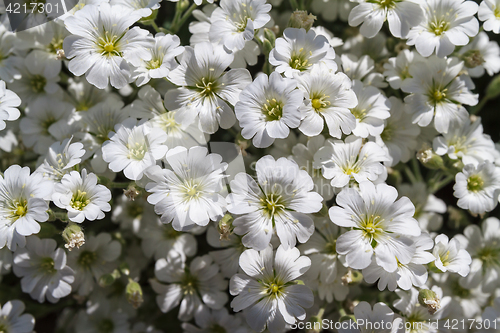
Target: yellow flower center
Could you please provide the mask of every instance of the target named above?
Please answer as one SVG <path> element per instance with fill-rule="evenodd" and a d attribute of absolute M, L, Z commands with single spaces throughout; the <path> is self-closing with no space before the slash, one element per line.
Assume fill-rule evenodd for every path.
<path fill-rule="evenodd" d="M 87 197 L 87 193 L 80 190 L 76 190 L 78 191 L 73 196 L 70 204 L 72 208 L 82 211 L 90 202 L 90 201 Z"/>
<path fill-rule="evenodd" d="M 483 189 L 484 184 L 484 180 L 478 175 L 473 175 L 467 179 L 467 189 L 472 192 L 477 192 Z"/>

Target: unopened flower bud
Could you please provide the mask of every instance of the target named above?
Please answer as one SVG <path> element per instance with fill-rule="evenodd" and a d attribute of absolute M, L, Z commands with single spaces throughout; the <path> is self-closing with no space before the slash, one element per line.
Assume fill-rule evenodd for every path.
<path fill-rule="evenodd" d="M 64 230 L 62 234 L 63 239 L 66 241 L 65 248 L 66 248 L 70 251 L 76 247 L 77 248 L 85 244 L 85 239 L 84 234 L 80 226 L 74 223 L 69 223 L 65 229 Z"/>
<path fill-rule="evenodd" d="M 362 282 L 363 276 L 361 273 L 361 272 L 349 269 L 347 273 L 341 278 L 341 283 L 344 285 L 350 285 Z"/>
<path fill-rule="evenodd" d="M 355 316 L 353 315 L 345 315 L 341 317 L 339 321 L 341 322 L 346 321 L 356 321 L 355 318 Z"/>
<path fill-rule="evenodd" d="M 444 165 L 444 163 L 442 157 L 438 155 L 434 152 L 430 146 L 426 145 L 425 145 L 417 152 L 416 156 L 419 161 L 427 168 L 432 169 L 441 169 Z"/>
<path fill-rule="evenodd" d="M 273 47 L 275 46 L 276 36 L 275 32 L 273 32 L 273 30 L 266 28 L 264 30 L 264 36 L 266 40 L 268 40 Z"/>
<path fill-rule="evenodd" d="M 424 307 L 426 307 L 429 313 L 429 314 L 433 315 L 440 307 L 440 300 L 436 293 L 434 291 L 427 289 L 423 289 L 419 291 L 418 299 L 419 303 Z"/>
<path fill-rule="evenodd" d="M 462 58 L 464 61 L 465 66 L 469 68 L 474 68 L 484 63 L 484 59 L 480 51 L 478 50 L 470 50 L 463 54 Z"/>
<path fill-rule="evenodd" d="M 491 80 L 486 90 L 486 94 L 485 98 L 489 99 L 493 99 L 499 96 L 500 94 L 500 75 L 497 75 Z"/>
<path fill-rule="evenodd" d="M 218 230 L 220 234 L 220 240 L 228 240 L 234 229 L 232 223 L 233 219 L 234 219 L 231 214 L 228 213 L 224 215 L 224 217 L 219 221 L 218 226 Z"/>
<path fill-rule="evenodd" d="M 291 15 L 290 19 L 288 23 L 288 27 L 297 28 L 303 28 L 307 31 L 313 26 L 315 19 L 316 21 L 316 16 L 309 14 L 305 11 L 295 10 Z"/>
<path fill-rule="evenodd" d="M 186 10 L 189 6 L 190 4 L 189 0 L 181 0 L 179 1 L 178 1 L 176 10 L 180 10 L 182 12 Z"/>
<path fill-rule="evenodd" d="M 143 294 L 141 286 L 135 281 L 131 279 L 129 279 L 129 281 L 126 287 L 126 296 L 129 303 L 136 309 L 140 307 L 144 300 L 143 299 Z"/>
<path fill-rule="evenodd" d="M 115 281 L 115 276 L 112 274 L 104 274 L 99 278 L 98 283 L 100 287 L 106 287 L 112 285 Z"/>
<path fill-rule="evenodd" d="M 134 187 L 136 186 L 130 185 L 127 189 L 123 190 L 124 192 L 124 194 L 129 200 L 134 201 L 137 196 L 139 196 L 140 192 Z"/>

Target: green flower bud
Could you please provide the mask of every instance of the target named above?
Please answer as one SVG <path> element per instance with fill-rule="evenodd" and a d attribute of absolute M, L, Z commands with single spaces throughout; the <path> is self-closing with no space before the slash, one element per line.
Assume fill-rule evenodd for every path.
<path fill-rule="evenodd" d="M 266 40 L 268 40 L 273 47 L 275 46 L 276 35 L 275 34 L 272 29 L 265 28 L 264 31 L 264 36 Z"/>
<path fill-rule="evenodd" d="M 351 285 L 361 283 L 363 279 L 363 276 L 361 272 L 354 270 L 349 269 L 347 273 L 343 276 L 342 275 L 341 281 L 343 285 Z"/>
<path fill-rule="evenodd" d="M 76 247 L 77 248 L 85 244 L 85 239 L 84 234 L 80 226 L 74 223 L 69 223 L 62 233 L 62 236 L 65 241 L 66 242 L 65 247 L 66 248 L 70 251 Z"/>
<path fill-rule="evenodd" d="M 442 169 L 444 165 L 444 162 L 441 156 L 437 155 L 432 149 L 432 148 L 426 145 L 424 145 L 421 150 L 418 151 L 416 156 L 419 161 L 427 168 L 432 169 Z"/>
<path fill-rule="evenodd" d="M 424 307 L 426 307 L 429 313 L 429 314 L 433 315 L 440 307 L 440 300 L 436 293 L 434 291 L 427 289 L 423 289 L 419 291 L 418 299 L 419 303 Z"/>
<path fill-rule="evenodd" d="M 288 23 L 288 27 L 297 28 L 303 28 L 307 31 L 313 26 L 315 19 L 316 21 L 316 16 L 309 14 L 305 11 L 295 10 L 292 14 Z"/>
<path fill-rule="evenodd" d="M 351 321 L 349 320 L 356 321 L 355 318 L 355 316 L 353 315 L 345 315 L 341 317 L 339 321 L 341 322 L 346 321 Z"/>
<path fill-rule="evenodd" d="M 486 90 L 486 97 L 484 98 L 493 99 L 499 96 L 500 94 L 500 75 L 497 75 L 491 80 Z"/>
<path fill-rule="evenodd" d="M 220 234 L 220 240 L 228 240 L 230 235 L 232 234 L 234 228 L 232 224 L 232 222 L 234 219 L 231 214 L 228 213 L 224 215 L 224 217 L 219 221 L 218 226 L 218 230 Z"/>
<path fill-rule="evenodd" d="M 269 54 L 270 52 L 274 47 L 270 42 L 269 40 L 265 39 L 263 42 L 263 49 L 265 54 Z"/>
<path fill-rule="evenodd" d="M 129 281 L 126 287 L 126 296 L 129 303 L 136 309 L 140 307 L 143 302 L 143 294 L 141 286 L 135 281 L 131 279 L 129 279 Z"/>
<path fill-rule="evenodd" d="M 98 282 L 100 287 L 106 287 L 112 285 L 115 281 L 115 276 L 112 274 L 105 274 L 100 277 Z"/>

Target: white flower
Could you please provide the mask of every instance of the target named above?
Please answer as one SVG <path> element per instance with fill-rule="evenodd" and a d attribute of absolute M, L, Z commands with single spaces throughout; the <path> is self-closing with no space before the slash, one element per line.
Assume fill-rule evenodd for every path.
<path fill-rule="evenodd" d="M 443 218 L 442 214 L 444 214 L 447 210 L 447 206 L 445 202 L 432 194 L 428 193 L 428 186 L 423 182 L 418 182 L 414 184 L 401 184 L 398 188 L 400 196 L 407 196 L 415 206 L 416 210 L 415 211 L 414 218 L 418 220 L 421 230 L 434 231 L 441 229 Z"/>
<path fill-rule="evenodd" d="M 358 102 L 357 106 L 351 109 L 352 114 L 356 117 L 356 126 L 352 131 L 353 134 L 362 138 L 366 138 L 369 136 L 376 136 L 381 134 L 384 128 L 384 119 L 390 118 L 390 112 L 389 112 L 391 105 L 389 99 L 384 96 L 379 89 L 372 86 L 365 86 L 361 81 L 355 80 L 353 86 L 353 90 L 357 96 Z"/>
<path fill-rule="evenodd" d="M 117 104 L 121 98 L 120 96 L 116 94 L 109 91 L 109 89 L 100 89 L 90 84 L 85 78 L 73 77 L 69 77 L 68 80 L 68 86 L 66 90 L 70 98 L 68 99 L 71 104 L 75 107 L 75 111 L 87 111 L 101 102 L 103 102 L 109 99 L 114 99 Z"/>
<path fill-rule="evenodd" d="M 320 194 L 324 199 L 326 201 L 330 200 L 334 195 L 334 191 L 329 182 L 321 173 L 319 167 L 314 164 L 314 157 L 317 152 L 325 144 L 325 139 L 323 135 L 318 135 L 309 139 L 306 144 L 299 143 L 292 148 L 292 155 L 288 158 L 293 160 L 298 164 L 300 169 L 307 171 L 314 183 L 314 190 Z"/>
<path fill-rule="evenodd" d="M 134 118 L 129 118 L 115 126 L 115 132 L 110 132 L 109 136 L 110 140 L 105 142 L 102 147 L 103 159 L 109 163 L 109 168 L 114 172 L 118 172 L 123 170 L 124 174 L 128 179 L 135 180 L 141 179 L 145 170 L 151 166 L 156 165 L 156 161 L 164 157 L 168 149 L 164 143 L 167 138 L 166 133 L 160 129 L 151 127 L 145 120 L 139 122 Z"/>
<path fill-rule="evenodd" d="M 151 193 L 148 197 L 148 202 L 155 205 L 155 212 L 160 215 L 163 223 L 172 223 L 174 229 L 178 231 L 185 231 L 196 226 L 206 226 L 210 220 L 214 221 L 223 216 L 226 205 L 224 198 L 219 193 L 222 188 L 223 173 L 227 168 L 227 164 L 222 162 L 222 157 L 217 154 L 208 154 L 207 148 L 198 146 L 188 149 L 181 147 L 177 147 L 168 151 L 165 158 L 171 169 L 161 169 L 157 167 L 150 168 L 146 175 L 153 181 L 146 185 L 146 190 Z"/>
<path fill-rule="evenodd" d="M 18 69 L 23 62 L 22 58 L 16 55 L 16 35 L 12 32 L 7 30 L 9 25 L 6 21 L 6 15 L 1 15 L 3 16 L 0 23 L 0 52 L 1 56 L 0 65 L 0 79 L 9 83 L 10 83 L 21 78 L 21 74 Z"/>
<path fill-rule="evenodd" d="M 356 80 L 361 81 L 367 86 L 373 86 L 379 88 L 383 88 L 387 87 L 387 82 L 384 81 L 384 76 L 380 73 L 376 71 L 375 65 L 375 61 L 371 57 L 367 55 L 363 55 L 359 58 L 353 54 L 348 53 L 346 54 L 342 54 L 340 58 L 343 72 L 352 80 Z"/>
<path fill-rule="evenodd" d="M 412 258 L 408 264 L 404 264 L 398 263 L 398 268 L 393 272 L 387 272 L 373 261 L 367 268 L 363 269 L 363 275 L 367 283 L 375 283 L 378 279 L 378 289 L 382 292 L 386 287 L 390 291 L 394 291 L 398 287 L 404 290 L 408 290 L 413 286 L 422 288 L 427 281 L 428 275 L 427 269 L 424 265 L 436 260 L 432 253 L 425 251 L 432 249 L 434 245 L 434 243 L 428 234 L 422 233 L 420 236 L 415 238 L 415 252 Z"/>
<path fill-rule="evenodd" d="M 97 184 L 97 176 L 93 173 L 87 174 L 86 168 L 80 173 L 76 171 L 72 171 L 68 174 L 64 175 L 60 184 L 56 184 L 52 198 L 55 205 L 68 211 L 68 218 L 74 222 L 81 223 L 86 220 L 93 221 L 97 219 L 103 219 L 105 216 L 104 212 L 108 212 L 112 209 L 108 202 L 112 199 L 110 190 L 103 185 Z"/>
<path fill-rule="evenodd" d="M 493 293 L 500 284 L 500 221 L 495 217 L 490 217 L 483 221 L 480 227 L 476 225 L 469 225 L 464 230 L 463 235 L 455 236 L 462 246 L 466 249 L 472 258 L 471 270 L 468 276 L 460 280 L 460 284 L 464 287 L 470 289 L 480 286 L 482 291 L 486 293 Z"/>
<path fill-rule="evenodd" d="M 145 18 L 153 14 L 153 10 L 159 9 L 161 0 L 110 0 L 110 5 L 114 6 L 115 5 L 120 5 L 129 8 L 133 10 L 140 11 L 141 16 Z"/>
<path fill-rule="evenodd" d="M 273 259 L 272 245 L 268 245 L 260 252 L 252 249 L 246 250 L 241 256 L 239 262 L 244 274 L 237 274 L 230 279 L 230 294 L 236 296 L 230 304 L 235 313 L 245 309 L 245 314 L 248 325 L 257 332 L 263 332 L 266 328 L 272 333 L 282 332 L 287 324 L 294 325 L 297 320 L 304 320 L 306 316 L 305 308 L 313 306 L 314 296 L 308 287 L 293 282 L 307 271 L 311 265 L 310 258 L 301 255 L 297 248 L 290 248 L 286 251 L 283 246 L 279 246 Z"/>
<path fill-rule="evenodd" d="M 405 325 L 412 325 L 413 331 L 415 333 L 436 333 L 439 331 L 434 323 L 436 319 L 439 319 L 445 317 L 450 309 L 450 305 L 452 300 L 450 296 L 443 296 L 443 290 L 436 286 L 431 287 L 433 288 L 428 288 L 437 294 L 436 295 L 440 302 L 441 307 L 436 311 L 434 315 L 431 315 L 426 307 L 422 306 L 418 301 L 419 291 L 412 287 L 408 292 L 398 289 L 394 292 L 401 298 L 393 302 L 395 308 L 400 311 L 405 321 Z"/>
<path fill-rule="evenodd" d="M 297 84 L 294 79 L 283 78 L 278 72 L 273 72 L 269 77 L 266 75 L 260 75 L 249 85 L 241 92 L 239 101 L 235 106 L 235 113 L 242 129 L 241 135 L 246 139 L 251 139 L 255 147 L 260 148 L 265 148 L 270 146 L 276 138 L 284 138 L 288 137 L 291 128 L 296 128 L 299 126 L 301 117 L 299 109 L 303 100 L 303 95 L 302 91 L 296 89 Z"/>
<path fill-rule="evenodd" d="M 244 235 L 242 241 L 245 246 L 260 250 L 264 250 L 268 245 L 275 229 L 283 247 L 287 249 L 295 246 L 297 238 L 300 243 L 306 242 L 314 231 L 313 221 L 307 214 L 318 212 L 322 206 L 322 198 L 318 193 L 311 191 L 315 185 L 306 170 L 300 170 L 295 162 L 282 158 L 275 160 L 272 156 L 268 155 L 261 158 L 256 164 L 257 182 L 248 174 L 240 173 L 231 181 L 230 186 L 232 193 L 227 196 L 229 213 L 241 215 L 233 221 L 234 231 L 237 235 Z"/>
<path fill-rule="evenodd" d="M 283 74 L 287 77 L 291 78 L 295 73 L 299 74 L 310 70 L 313 64 L 324 63 L 327 67 L 333 71 L 337 71 L 337 65 L 334 60 L 335 56 L 335 52 L 325 37 L 321 35 L 317 35 L 313 30 L 305 31 L 306 29 L 288 28 L 283 31 L 283 37 L 276 39 L 275 48 L 270 51 L 269 58 L 269 63 L 274 66 L 277 66 L 276 71 Z"/>
<path fill-rule="evenodd" d="M 215 9 L 210 18 L 211 24 L 209 32 L 210 42 L 222 44 L 230 51 L 237 50 L 241 50 L 245 47 L 245 43 L 253 39 L 255 30 L 262 28 L 272 19 L 268 13 L 271 9 L 271 5 L 267 4 L 265 0 L 221 0 L 220 7 Z"/>
<path fill-rule="evenodd" d="M 317 35 L 321 35 L 325 37 L 328 41 L 331 46 L 335 48 L 343 45 L 343 41 L 340 37 L 335 37 L 334 34 L 323 26 L 316 26 L 309 29 L 312 29 L 316 34 Z"/>
<path fill-rule="evenodd" d="M 58 243 L 53 239 L 40 239 L 36 236 L 32 236 L 27 239 L 25 248 L 17 249 L 13 258 L 13 269 L 16 276 L 21 277 L 21 285 L 23 292 L 29 293 L 31 297 L 42 303 L 46 298 L 49 302 L 54 303 L 71 293 L 71 285 L 74 281 L 74 272 L 70 267 L 66 265 L 66 254 L 63 248 L 56 248 Z"/>
<path fill-rule="evenodd" d="M 425 57 L 429 57 L 436 49 L 436 55 L 441 58 L 450 55 L 454 50 L 456 46 L 463 46 L 469 43 L 469 37 L 473 37 L 478 33 L 479 25 L 477 20 L 474 16 L 477 12 L 478 6 L 474 1 L 454 0 L 424 0 L 421 5 L 424 11 L 424 18 L 418 26 L 412 28 L 409 33 L 407 43 L 409 45 L 414 45 L 419 53 Z"/>
<path fill-rule="evenodd" d="M 156 217 L 152 218 L 150 222 L 147 217 L 144 222 L 145 222 L 138 234 L 138 237 L 142 240 L 141 247 L 144 253 L 148 258 L 154 256 L 155 260 L 167 257 L 172 252 L 176 252 L 182 256 L 191 257 L 195 255 L 197 251 L 197 242 L 195 237 L 191 233 L 185 232 L 181 232 L 174 230 L 171 224 L 164 224 Z"/>
<path fill-rule="evenodd" d="M 17 94 L 10 90 L 6 89 L 5 82 L 0 80 L 0 131 L 6 128 L 5 121 L 13 121 L 19 118 L 20 114 L 18 108 L 21 104 L 21 100 Z"/>
<path fill-rule="evenodd" d="M 401 318 L 398 317 L 394 318 L 394 312 L 385 304 L 380 302 L 373 305 L 373 310 L 369 302 L 361 301 L 353 310 L 355 318 L 357 323 L 353 323 L 351 318 L 347 323 L 350 325 L 341 325 L 338 333 L 369 333 L 373 332 L 382 333 L 396 333 L 400 327 L 404 327 Z"/>
<path fill-rule="evenodd" d="M 227 309 L 223 308 L 219 310 L 210 310 L 205 312 L 201 312 L 195 316 L 195 323 L 199 328 L 189 323 L 183 323 L 182 326 L 184 333 L 200 333 L 218 330 L 221 332 L 240 333 L 251 333 L 250 329 L 244 323 L 240 315 L 230 315 Z"/>
<path fill-rule="evenodd" d="M 199 43 L 210 42 L 211 16 L 214 10 L 218 8 L 216 5 L 206 5 L 202 7 L 203 11 L 199 10 L 193 10 L 193 16 L 199 21 L 192 21 L 189 25 L 189 30 L 192 34 L 190 38 L 191 47 Z M 245 41 L 243 50 L 232 50 L 232 54 L 234 55 L 234 59 L 230 66 L 232 68 L 245 68 L 247 65 L 252 66 L 256 65 L 258 61 L 258 57 L 261 53 L 259 45 L 253 40 Z"/>
<path fill-rule="evenodd" d="M 231 106 L 235 105 L 241 92 L 251 81 L 251 76 L 247 69 L 235 69 L 225 72 L 226 68 L 232 63 L 234 55 L 227 53 L 222 45 L 213 45 L 209 43 L 201 43 L 191 47 L 186 47 L 185 51 L 180 59 L 180 65 L 168 75 L 168 80 L 182 88 L 169 90 L 165 96 L 165 105 L 168 110 L 176 110 L 176 120 L 185 126 L 199 120 L 199 127 L 203 132 L 212 134 L 218 130 L 219 126 L 226 129 L 235 124 L 235 118 Z"/>
<path fill-rule="evenodd" d="M 405 107 L 401 100 L 395 97 L 390 97 L 391 108 L 390 110 L 391 116 L 385 120 L 384 128 L 381 134 L 375 138 L 375 141 L 388 152 L 389 161 L 385 163 L 388 166 L 394 166 L 400 162 L 400 161 L 404 163 L 408 162 L 417 148 L 417 138 L 420 133 L 420 129 L 417 125 L 413 124 L 410 117 L 408 117 L 405 111 Z"/>
<path fill-rule="evenodd" d="M 239 266 L 238 261 L 241 254 L 246 248 L 242 245 L 241 236 L 232 233 L 225 239 L 217 229 L 214 225 L 208 227 L 206 234 L 207 243 L 218 250 L 214 251 L 210 251 L 209 253 L 215 261 L 220 267 L 222 275 L 227 278 L 230 278 L 239 271 Z"/>
<path fill-rule="evenodd" d="M 349 291 L 349 287 L 339 283 L 346 270 L 343 265 L 343 258 L 336 251 L 336 241 L 340 233 L 340 228 L 334 224 L 326 217 L 324 218 L 315 218 L 315 231 L 309 240 L 298 247 L 302 254 L 307 255 L 311 260 L 311 267 L 304 276 L 308 281 L 307 285 L 312 285 L 316 282 L 318 285 L 318 296 L 322 299 L 326 299 L 327 302 L 332 302 L 334 299 L 339 301 L 344 300 Z"/>
<path fill-rule="evenodd" d="M 457 273 L 461 276 L 464 277 L 468 275 L 470 271 L 471 257 L 469 253 L 464 249 L 462 247 L 458 239 L 452 238 L 450 241 L 447 235 L 441 234 L 434 239 L 435 245 L 433 251 L 435 258 L 434 264 L 436 268 L 443 272 Z"/>
<path fill-rule="evenodd" d="M 65 38 L 63 47 L 66 55 L 70 60 L 68 68 L 76 76 L 86 75 L 88 82 L 101 89 L 106 88 L 109 81 L 114 88 L 122 88 L 129 83 L 131 74 L 130 64 L 138 66 L 141 60 L 146 61 L 151 60 L 151 54 L 148 50 L 154 43 L 147 30 L 136 27 L 129 29 L 132 24 L 139 20 L 147 9 L 135 10 L 120 5 L 112 6 L 105 2 L 98 5 L 87 5 L 72 16 L 65 19 L 66 28 L 72 35 Z"/>
<path fill-rule="evenodd" d="M 387 48 L 387 37 L 384 32 L 380 32 L 374 37 L 368 39 L 358 32 L 355 31 L 353 36 L 346 39 L 342 47 L 342 53 L 344 54 L 348 52 L 357 57 L 362 57 L 365 55 L 369 55 L 370 58 L 375 59 L 387 58 L 390 54 Z"/>
<path fill-rule="evenodd" d="M 481 123 L 481 118 L 476 119 L 473 123 L 468 116 L 457 120 L 451 120 L 448 132 L 434 138 L 433 143 L 433 150 L 440 156 L 446 155 L 453 160 L 460 159 L 465 165 L 470 164 L 477 165 L 485 161 L 494 162 L 498 155 L 494 144 L 489 135 L 483 134 L 483 127 Z"/>
<path fill-rule="evenodd" d="M 483 0 L 480 5 L 478 10 L 478 14 L 479 20 L 484 21 L 483 26 L 484 31 L 491 31 L 496 34 L 500 33 L 500 18 L 498 14 L 500 7 L 500 1 L 496 0 Z"/>
<path fill-rule="evenodd" d="M 62 142 L 56 142 L 51 145 L 42 165 L 37 168 L 36 172 L 41 173 L 46 178 L 58 183 L 65 174 L 69 173 L 72 169 L 82 161 L 82 156 L 86 153 L 81 142 L 71 143 L 72 138 L 66 139 Z"/>
<path fill-rule="evenodd" d="M 385 79 L 393 89 L 400 89 L 403 82 L 407 79 L 411 77 L 409 70 L 410 65 L 415 61 L 421 61 L 421 56 L 416 52 L 405 49 L 400 52 L 396 57 L 392 57 L 388 59 L 386 63 L 383 64 L 384 70 L 383 74 L 386 78 Z"/>
<path fill-rule="evenodd" d="M 102 173 L 108 169 L 108 165 L 102 158 L 102 151 L 101 147 L 103 143 L 110 139 L 108 136 L 110 132 L 114 131 L 114 127 L 129 117 L 127 110 L 122 109 L 124 104 L 122 101 L 117 101 L 113 99 L 108 99 L 103 102 L 98 103 L 83 114 L 81 122 L 82 126 L 85 130 L 85 134 L 81 141 L 84 145 L 87 152 L 86 158 L 94 155 L 94 159 L 91 161 L 93 170 Z"/>
<path fill-rule="evenodd" d="M 406 81 L 401 90 L 412 94 L 404 98 L 408 106 L 408 112 L 412 113 L 412 120 L 420 126 L 424 127 L 430 124 L 433 119 L 436 130 L 441 133 L 447 132 L 452 119 L 458 119 L 467 115 L 466 110 L 460 105 L 476 105 L 478 101 L 478 95 L 471 93 L 469 89 L 475 88 L 466 75 L 458 76 L 463 68 L 463 62 L 459 62 L 457 58 L 440 59 L 434 55 L 423 62 L 413 62 L 409 70 L 412 77 Z"/>
<path fill-rule="evenodd" d="M 368 142 L 363 145 L 363 139 L 353 136 L 349 136 L 344 141 L 338 140 L 327 140 L 324 146 L 318 150 L 314 157 L 315 165 L 321 168 L 324 177 L 331 180 L 331 185 L 336 188 L 342 188 L 349 185 L 353 181 L 360 183 L 364 181 L 370 181 L 385 180 L 386 174 L 385 168 L 381 163 L 388 160 L 386 153 L 380 146 L 373 142 Z"/>
<path fill-rule="evenodd" d="M 448 278 L 442 280 L 440 284 L 444 290 L 445 294 L 452 296 L 452 302 L 450 311 L 452 316 L 460 318 L 475 318 L 481 315 L 482 309 L 489 303 L 490 295 L 482 292 L 480 288 L 468 289 L 463 287 L 460 283 L 461 277 L 456 275 L 444 274 L 443 276 Z"/>
<path fill-rule="evenodd" d="M 23 105 L 30 105 L 37 104 L 39 99 L 47 96 L 51 98 L 62 99 L 62 90 L 58 83 L 60 79 L 58 73 L 52 72 L 45 72 L 45 66 L 44 62 L 37 59 L 36 53 L 33 52 L 24 58 L 24 61 L 18 66 L 21 76 L 9 84 L 9 89 L 13 91 L 21 98 Z"/>
<path fill-rule="evenodd" d="M 347 0 L 313 0 L 311 6 L 312 12 L 316 14 L 321 15 L 324 20 L 330 22 L 339 19 L 343 21 L 347 21 L 350 12 L 354 4 Z"/>
<path fill-rule="evenodd" d="M 119 223 L 121 229 L 127 230 L 131 230 L 139 236 L 139 231 L 143 231 L 145 227 L 149 224 L 148 222 L 157 220 L 153 207 L 147 202 L 145 197 L 141 196 L 140 194 L 134 198 L 123 194 L 117 198 L 116 202 L 113 207 L 111 219 L 114 223 Z M 150 246 L 155 246 L 158 242 L 151 242 Z M 157 233 L 158 229 L 153 232 Z M 161 234 L 156 236 L 162 236 Z"/>
<path fill-rule="evenodd" d="M 332 207 L 329 211 L 330 219 L 339 226 L 354 229 L 342 234 L 337 240 L 336 250 L 340 254 L 346 255 L 346 262 L 349 267 L 356 269 L 362 269 L 368 267 L 374 255 L 377 264 L 390 273 L 397 269 L 398 263 L 409 264 L 415 252 L 415 246 L 413 240 L 406 236 L 419 236 L 421 232 L 417 221 L 412 217 L 416 209 L 407 197 L 402 197 L 396 201 L 398 194 L 396 188 L 383 184 L 374 185 L 370 182 L 361 182 L 359 186 L 359 192 L 351 188 L 344 189 L 338 194 L 336 201 L 339 206 Z"/>
<path fill-rule="evenodd" d="M 492 76 L 500 71 L 500 47 L 496 41 L 490 41 L 486 32 L 480 32 L 470 43 L 460 49 L 458 54 L 460 54 L 465 63 L 465 65 L 468 69 L 468 72 L 471 77 L 480 77 L 484 75 L 485 71 L 491 76 Z"/>
<path fill-rule="evenodd" d="M 20 126 L 24 144 L 25 144 L 29 147 L 34 147 L 35 152 L 39 154 L 45 154 L 50 146 L 57 141 L 52 134 L 57 127 L 68 127 L 69 117 L 73 109 L 71 104 L 46 97 L 38 99 L 36 103 L 31 103 L 27 111 L 27 115 L 21 119 Z"/>
<path fill-rule="evenodd" d="M 35 323 L 35 318 L 30 314 L 21 314 L 25 311 L 25 306 L 23 302 L 19 300 L 12 300 L 6 302 L 0 310 L 0 328 L 5 331 L 11 328 L 15 328 L 15 333 L 32 333 Z"/>
<path fill-rule="evenodd" d="M 175 252 L 172 252 L 166 259 L 162 258 L 157 261 L 155 265 L 155 276 L 160 282 L 151 279 L 151 285 L 154 291 L 159 294 L 156 298 L 157 303 L 161 311 L 167 313 L 181 303 L 178 316 L 179 320 L 186 321 L 192 320 L 193 316 L 207 310 L 207 308 L 218 310 L 223 308 L 228 299 L 228 294 L 224 291 L 227 287 L 227 282 L 219 272 L 218 266 L 209 255 L 194 258 L 188 266 L 185 261 L 185 256 L 180 255 Z M 159 282 L 168 283 L 163 284 Z"/>
<path fill-rule="evenodd" d="M 168 76 L 169 72 L 176 67 L 175 57 L 183 53 L 184 51 L 184 47 L 180 46 L 180 40 L 178 36 L 169 34 L 157 33 L 154 38 L 154 45 L 150 49 L 151 56 L 150 60 L 141 60 L 140 65 L 133 70 L 132 79 L 135 79 L 137 86 L 141 86 L 147 83 L 152 79 L 164 78 Z"/>
<path fill-rule="evenodd" d="M 362 23 L 360 30 L 361 34 L 368 38 L 372 38 L 381 30 L 383 23 L 387 20 L 391 34 L 395 37 L 405 39 L 411 28 L 419 24 L 423 18 L 423 13 L 418 0 L 406 0 L 401 1 L 395 0 L 377 0 L 373 1 L 359 0 L 354 0 L 360 4 L 353 8 L 349 15 L 349 25 L 353 26 L 357 26 Z"/>
<path fill-rule="evenodd" d="M 84 296 L 88 295 L 92 290 L 95 284 L 95 280 L 97 280 L 104 274 L 111 273 L 116 265 L 114 262 L 120 255 L 121 251 L 121 246 L 118 241 L 112 240 L 111 235 L 105 233 L 101 233 L 96 236 L 91 236 L 87 238 L 85 244 L 79 248 L 69 252 L 68 258 L 69 266 L 73 268 L 75 272 L 75 280 L 72 286 L 73 290 L 77 291 L 79 295 Z"/>
<path fill-rule="evenodd" d="M 344 134 L 350 134 L 356 125 L 356 119 L 349 110 L 357 106 L 357 99 L 355 94 L 351 89 L 352 84 L 348 77 L 342 73 L 336 73 L 321 62 L 319 65 L 314 65 L 309 72 L 302 75 L 296 75 L 296 79 L 298 83 L 298 88 L 304 92 L 305 100 L 304 104 L 299 109 L 302 115 L 302 119 L 299 130 L 308 136 L 315 136 L 321 133 L 326 122 L 331 136 L 339 138 Z"/>
<path fill-rule="evenodd" d="M 482 214 L 490 211 L 494 209 L 498 203 L 498 199 L 500 194 L 500 169 L 490 162 L 484 162 L 476 166 L 471 164 L 464 165 L 462 172 L 456 173 L 454 189 L 454 196 L 459 199 L 457 205 L 461 208 L 470 210 L 474 214 Z"/>
<path fill-rule="evenodd" d="M 117 308 L 116 304 L 112 303 L 110 299 L 106 297 L 104 293 L 94 293 L 86 303 L 86 307 L 78 312 L 77 312 L 75 317 L 71 317 L 75 323 L 74 328 L 74 333 L 93 333 L 101 331 L 112 333 L 130 333 L 129 315 L 121 308 Z"/>
<path fill-rule="evenodd" d="M 15 251 L 17 246 L 24 247 L 26 242 L 25 237 L 39 232 L 41 228 L 38 222 L 46 222 L 49 216 L 47 212 L 49 208 L 47 201 L 51 198 L 53 187 L 52 182 L 44 180 L 42 175 L 37 173 L 30 174 L 30 170 L 27 166 L 22 168 L 17 165 L 11 165 L 4 173 L 3 178 L 0 174 L 0 247 L 7 246 L 11 251 Z"/>
<path fill-rule="evenodd" d="M 176 111 L 167 111 L 164 106 L 162 98 L 159 92 L 149 85 L 146 85 L 139 90 L 138 94 L 138 98 L 125 108 L 128 113 L 138 118 L 145 118 L 150 120 L 149 122 L 152 127 L 159 128 L 167 134 L 165 145 L 171 149 L 179 146 L 183 146 L 189 148 L 200 145 L 205 145 L 208 140 L 208 134 L 204 134 L 195 123 L 188 125 L 183 125 L 176 121 L 175 117 Z"/>

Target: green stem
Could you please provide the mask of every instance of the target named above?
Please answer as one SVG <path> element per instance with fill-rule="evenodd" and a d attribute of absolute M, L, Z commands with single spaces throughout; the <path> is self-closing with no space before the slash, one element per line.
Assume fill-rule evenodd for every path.
<path fill-rule="evenodd" d="M 299 7 L 296 0 L 289 0 L 290 4 L 292 8 L 292 11 L 294 11 L 298 9 Z"/>
<path fill-rule="evenodd" d="M 69 221 L 68 218 L 67 213 L 65 212 L 55 212 L 49 209 L 48 211 L 49 217 L 48 221 L 54 221 L 59 220 L 65 222 Z"/>
<path fill-rule="evenodd" d="M 484 97 L 480 102 L 480 103 L 471 109 L 470 114 L 474 115 L 479 113 L 481 110 L 487 103 L 490 99 L 488 96 L 484 96 Z"/>
<path fill-rule="evenodd" d="M 433 185 L 431 185 L 431 189 L 430 193 L 435 193 L 447 185 L 454 180 L 455 176 L 453 175 L 449 175 L 444 178 L 440 180 Z"/>
<path fill-rule="evenodd" d="M 151 25 L 155 30 L 156 32 L 160 32 L 161 30 L 158 26 L 155 21 L 151 21 Z"/>
<path fill-rule="evenodd" d="M 423 177 L 421 173 L 419 163 L 417 159 L 416 158 L 412 158 L 411 161 L 411 165 L 413 172 L 413 174 L 416 178 L 418 182 L 422 182 L 423 181 Z"/>
<path fill-rule="evenodd" d="M 415 176 L 411 170 L 406 164 L 404 170 L 405 172 L 412 184 L 414 184 L 418 182 L 417 178 Z"/>
<path fill-rule="evenodd" d="M 128 186 L 132 183 L 128 182 L 112 182 L 108 184 L 109 189 L 110 188 L 116 188 L 123 189 L 128 188 Z"/>
<path fill-rule="evenodd" d="M 177 10 L 175 15 L 174 20 L 169 30 L 174 34 L 179 30 L 191 15 L 193 11 L 197 8 L 197 4 L 192 4 L 187 10 L 181 17 L 182 12 Z"/>

